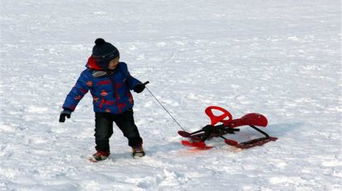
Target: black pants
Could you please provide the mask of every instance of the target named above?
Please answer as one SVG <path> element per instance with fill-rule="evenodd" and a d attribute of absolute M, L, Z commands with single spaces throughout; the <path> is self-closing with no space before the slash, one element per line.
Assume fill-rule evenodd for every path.
<path fill-rule="evenodd" d="M 143 145 L 142 144 L 143 141 L 139 134 L 137 127 L 134 122 L 133 114 L 133 110 L 131 109 L 121 114 L 99 113 L 95 113 L 95 141 L 96 145 L 95 149 L 98 151 L 110 152 L 109 141 L 110 138 L 113 133 L 113 123 L 114 121 L 123 133 L 123 134 L 128 140 L 128 145 L 132 147 Z"/>

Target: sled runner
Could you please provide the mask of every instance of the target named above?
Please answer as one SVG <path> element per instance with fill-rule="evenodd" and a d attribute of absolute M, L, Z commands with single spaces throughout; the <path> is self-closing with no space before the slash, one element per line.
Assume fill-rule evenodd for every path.
<path fill-rule="evenodd" d="M 209 117 L 211 121 L 211 124 L 206 126 L 199 130 L 191 133 L 184 131 L 178 131 L 178 134 L 183 137 L 187 138 L 187 140 L 182 140 L 182 144 L 185 146 L 195 147 L 201 149 L 209 149 L 213 147 L 205 145 L 205 141 L 210 139 L 214 137 L 219 137 L 224 139 L 225 143 L 232 146 L 243 149 L 246 149 L 257 146 L 260 146 L 268 142 L 277 140 L 277 138 L 269 136 L 268 134 L 257 127 L 256 126 L 266 127 L 268 123 L 267 118 L 261 114 L 255 113 L 249 113 L 238 119 L 233 119 L 232 115 L 228 111 L 223 108 L 216 106 L 210 106 L 206 108 L 205 112 Z M 241 126 L 248 126 L 259 132 L 263 137 L 255 139 L 250 140 L 245 142 L 238 142 L 232 139 L 228 139 L 223 135 L 230 134 L 234 134 L 240 131 L 237 127 Z M 223 113 L 223 114 L 217 116 L 212 112 L 216 110 Z"/>

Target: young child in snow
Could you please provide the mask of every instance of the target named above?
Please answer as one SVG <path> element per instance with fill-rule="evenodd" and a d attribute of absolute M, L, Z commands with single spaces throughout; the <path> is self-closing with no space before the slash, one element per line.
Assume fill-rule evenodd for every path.
<path fill-rule="evenodd" d="M 79 102 L 88 91 L 90 90 L 92 96 L 95 115 L 95 133 L 96 153 L 92 155 L 92 160 L 96 161 L 105 160 L 110 154 L 109 140 L 113 132 L 113 121 L 118 126 L 128 140 L 128 145 L 132 147 L 132 154 L 134 158 L 141 157 L 145 155 L 142 145 L 143 141 L 139 134 L 138 128 L 135 124 L 133 116 L 133 98 L 130 90 L 134 90 L 136 93 L 140 93 L 145 89 L 145 85 L 135 78 L 130 75 L 126 63 L 119 61 L 120 55 L 118 49 L 103 39 L 99 38 L 95 40 L 95 46 L 93 47 L 92 54 L 88 60 L 85 70 L 82 72 L 75 85 L 67 96 L 63 105 L 63 111 L 61 112 L 59 122 L 64 122 L 66 117 L 69 118 Z"/>

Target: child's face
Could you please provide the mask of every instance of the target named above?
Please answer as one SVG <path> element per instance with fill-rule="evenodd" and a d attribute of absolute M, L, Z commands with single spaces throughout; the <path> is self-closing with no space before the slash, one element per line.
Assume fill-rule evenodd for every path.
<path fill-rule="evenodd" d="M 114 70 L 117 66 L 119 63 L 119 57 L 117 57 L 113 59 L 109 62 L 108 69 L 110 70 Z"/>

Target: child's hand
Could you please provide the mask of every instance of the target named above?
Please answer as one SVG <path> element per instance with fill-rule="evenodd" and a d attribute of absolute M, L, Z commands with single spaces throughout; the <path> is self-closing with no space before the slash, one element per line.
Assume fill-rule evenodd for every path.
<path fill-rule="evenodd" d="M 148 84 L 146 83 L 142 84 L 141 82 L 141 84 L 137 84 L 134 88 L 133 90 L 135 91 L 133 92 L 140 93 L 145 89 L 145 84 Z"/>
<path fill-rule="evenodd" d="M 63 122 L 61 123 L 65 122 L 65 117 L 70 118 L 71 116 L 72 111 L 65 109 L 61 112 L 59 120 L 59 122 Z"/>

